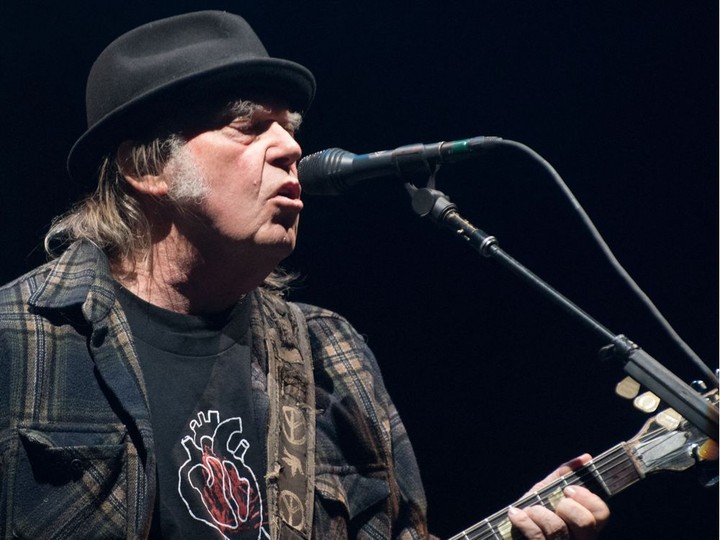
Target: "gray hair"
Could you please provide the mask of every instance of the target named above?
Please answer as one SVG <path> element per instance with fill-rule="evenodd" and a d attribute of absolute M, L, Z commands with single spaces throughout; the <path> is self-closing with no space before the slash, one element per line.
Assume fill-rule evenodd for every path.
<path fill-rule="evenodd" d="M 125 179 L 123 172 L 139 176 L 160 173 L 172 157 L 178 153 L 186 141 L 180 131 L 155 137 L 146 143 L 133 142 L 122 162 L 116 154 L 108 154 L 102 159 L 98 171 L 98 184 L 95 191 L 76 204 L 70 211 L 54 219 L 44 239 L 45 250 L 51 258 L 56 258 L 72 243 L 79 240 L 89 241 L 104 251 L 113 262 L 126 261 L 132 266 L 151 257 L 151 229 L 150 224 L 131 186 Z M 278 292 L 286 291 L 296 276 L 279 267 L 266 278 L 263 287 Z M 249 117 L 264 106 L 251 101 L 237 100 L 224 107 L 222 112 L 241 117 Z M 197 186 L 186 187 L 170 193 L 171 203 L 202 195 Z M 299 127 L 301 116 L 292 112 L 289 117 L 292 130 Z"/>

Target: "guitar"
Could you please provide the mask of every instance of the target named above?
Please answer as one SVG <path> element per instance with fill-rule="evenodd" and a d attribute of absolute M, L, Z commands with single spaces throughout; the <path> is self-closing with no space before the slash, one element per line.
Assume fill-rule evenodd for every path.
<path fill-rule="evenodd" d="M 512 505 L 517 508 L 524 508 L 535 505 L 541 505 L 552 510 L 564 496 L 563 489 L 568 486 L 579 485 L 586 487 L 607 500 L 652 473 L 664 470 L 679 471 L 685 470 L 701 462 L 718 460 L 718 444 L 703 433 L 672 410 L 667 410 L 648 420 L 638 434 L 630 440 L 619 444 L 598 456 L 582 467 L 562 477 L 538 491 L 529 494 Z M 505 508 L 456 535 L 448 540 L 511 540 L 519 537 L 513 530 Z M 714 390 L 704 397 L 716 405 L 718 401 L 718 391 Z"/>

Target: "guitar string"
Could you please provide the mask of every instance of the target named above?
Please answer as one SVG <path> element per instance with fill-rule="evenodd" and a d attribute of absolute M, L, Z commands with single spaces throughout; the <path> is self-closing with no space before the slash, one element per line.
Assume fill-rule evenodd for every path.
<path fill-rule="evenodd" d="M 601 476 L 610 472 L 619 467 L 623 468 L 627 476 L 634 476 L 635 478 L 620 485 L 620 489 L 610 493 L 610 496 L 640 480 L 640 476 L 631 460 L 626 446 L 634 441 L 643 442 L 650 451 L 663 441 L 657 439 L 658 435 L 677 430 L 670 430 L 659 426 L 630 440 L 630 443 L 624 442 L 619 444 L 596 457 L 593 461 L 555 481 L 534 494 L 517 501 L 514 506 L 520 506 L 524 504 L 536 501 L 539 495 L 541 499 L 556 491 L 559 486 L 564 483 L 570 485 L 582 484 L 582 479 L 592 475 L 594 480 L 596 475 L 588 472 L 593 467 Z M 466 530 L 452 537 L 451 540 L 472 540 L 495 539 L 499 538 L 493 527 L 497 527 L 508 521 L 507 516 L 508 506 Z M 615 473 L 608 480 L 620 480 L 620 475 Z M 481 527 L 485 528 L 481 533 L 469 536 Z M 683 421 L 683 426 L 688 426 L 687 422 Z"/>
<path fill-rule="evenodd" d="M 583 479 L 591 479 L 595 480 L 596 476 L 590 471 L 591 467 L 589 463 L 582 470 L 574 471 L 556 481 L 535 493 L 527 496 L 517 501 L 512 505 L 520 508 L 524 508 L 538 503 L 538 497 L 543 505 L 549 500 L 547 496 L 557 491 L 558 488 L 576 485 L 581 485 L 588 484 Z M 496 513 L 463 532 L 459 536 L 453 538 L 466 538 L 470 540 L 478 540 L 498 538 L 496 531 L 499 527 L 507 521 L 507 507 Z M 619 465 L 611 466 L 604 466 L 605 471 L 610 470 Z M 610 451 L 607 453 L 617 453 L 622 447 L 614 447 L 614 452 Z M 616 462 L 620 459 L 616 457 L 612 460 Z M 625 459 L 623 464 L 627 465 L 627 459 Z M 480 531 L 476 530 L 482 527 L 484 529 Z M 477 534 L 471 536 L 472 532 Z"/>
<path fill-rule="evenodd" d="M 540 490 L 517 501 L 512 505 L 521 508 L 530 506 L 540 498 L 543 505 L 549 501 L 548 496 L 556 492 L 562 484 L 563 487 L 586 484 L 583 479 L 591 479 L 597 482 L 597 474 L 608 475 L 616 469 L 621 468 L 626 471 L 634 472 L 635 479 L 623 486 L 627 487 L 641 478 L 637 473 L 624 447 L 625 443 L 621 443 L 598 456 L 581 468 L 566 475 L 554 481 Z M 458 539 L 479 540 L 498 538 L 495 528 L 507 521 L 507 507 L 453 537 Z M 651 447 L 653 443 L 660 444 L 654 440 L 659 435 L 667 432 L 666 428 L 657 428 L 640 437 L 642 441 L 650 441 Z M 477 531 L 479 527 L 484 527 L 485 531 Z M 476 531 L 480 534 L 469 536 Z M 593 468 L 597 473 L 593 472 Z"/>
<path fill-rule="evenodd" d="M 507 507 L 506 507 L 466 530 L 452 538 L 466 538 L 470 540 L 476 540 L 498 538 L 496 530 L 502 524 L 507 521 Z M 581 485 L 584 483 L 582 479 L 587 478 L 593 475 L 587 471 L 591 468 L 589 463 L 580 470 L 574 471 L 559 479 L 537 492 L 542 499 L 546 499 L 547 495 L 557 490 L 559 486 Z M 537 498 L 535 494 L 524 497 L 512 505 L 521 508 L 530 506 L 530 503 L 537 503 Z M 622 448 L 617 446 L 595 459 L 600 460 L 605 456 L 615 453 Z M 613 459 L 617 462 L 617 457 Z"/>
<path fill-rule="evenodd" d="M 582 468 L 572 472 L 535 493 L 528 496 L 516 502 L 513 506 L 526 507 L 537 503 L 538 497 L 543 505 L 550 501 L 547 496 L 557 491 L 560 486 L 579 485 L 588 484 L 583 480 L 588 479 L 597 480 L 596 475 L 592 471 L 593 466 L 600 475 L 607 474 L 620 466 L 626 471 L 633 472 L 635 478 L 622 487 L 626 487 L 640 479 L 626 452 L 621 443 L 597 457 L 593 461 Z M 470 540 L 497 539 L 499 535 L 496 531 L 500 526 L 507 523 L 507 508 L 487 518 L 454 538 L 466 538 Z M 651 439 L 660 432 L 664 432 L 666 430 L 657 430 L 642 437 L 644 439 Z M 477 531 L 478 527 L 483 527 L 482 531 Z M 469 534 L 476 532 L 473 536 Z"/>
<path fill-rule="evenodd" d="M 597 481 L 596 475 L 592 470 L 594 465 L 597 472 L 603 476 L 619 468 L 626 472 L 632 473 L 633 478 L 621 487 L 626 487 L 639 480 L 640 478 L 630 460 L 621 443 L 595 459 L 592 463 L 557 480 L 548 486 L 518 501 L 513 505 L 522 508 L 537 504 L 539 498 L 541 504 L 546 505 L 550 500 L 548 496 L 556 493 L 559 488 L 575 485 L 587 485 L 587 480 Z M 466 531 L 465 537 L 470 540 L 495 539 L 499 537 L 497 531 L 501 525 L 507 525 L 507 508 L 482 521 L 476 525 L 485 528 L 472 536 L 469 534 L 474 532 L 472 528 Z M 615 494 L 611 491 L 610 495 Z"/>

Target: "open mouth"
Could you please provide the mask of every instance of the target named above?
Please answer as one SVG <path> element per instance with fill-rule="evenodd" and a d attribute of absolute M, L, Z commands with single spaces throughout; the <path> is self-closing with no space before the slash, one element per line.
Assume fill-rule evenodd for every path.
<path fill-rule="evenodd" d="M 296 181 L 290 181 L 283 184 L 277 193 L 277 196 L 285 197 L 291 199 L 300 199 L 301 189 L 300 184 Z"/>

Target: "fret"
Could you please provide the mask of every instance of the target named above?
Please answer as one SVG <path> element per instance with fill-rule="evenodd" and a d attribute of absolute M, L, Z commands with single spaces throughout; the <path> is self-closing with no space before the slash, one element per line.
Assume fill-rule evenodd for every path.
<path fill-rule="evenodd" d="M 488 532 L 492 534 L 492 538 L 498 538 L 495 534 L 495 532 L 489 521 L 490 518 L 487 518 L 481 522 L 483 524 L 482 530 L 486 532 L 484 534 L 483 532 L 483 537 L 487 537 L 484 535 Z M 476 540 L 481 537 L 476 534 L 471 537 L 472 540 Z"/>
<path fill-rule="evenodd" d="M 507 508 L 477 523 L 470 528 L 449 539 L 450 540 L 513 540 L 512 529 L 512 525 L 507 516 Z"/>
<path fill-rule="evenodd" d="M 632 461 L 633 460 L 628 459 L 621 463 L 616 465 L 611 478 L 608 478 L 606 482 L 611 496 L 615 495 L 643 478 Z"/>
<path fill-rule="evenodd" d="M 499 540 L 512 540 L 512 524 L 508 519 L 504 519 L 500 525 L 493 530 Z"/>
<path fill-rule="evenodd" d="M 627 468 L 623 473 L 617 475 L 608 484 L 612 497 L 628 487 L 642 479 L 642 477 L 637 474 L 636 470 Z"/>
<path fill-rule="evenodd" d="M 606 452 L 594 460 L 595 464 L 593 472 L 600 476 L 602 486 L 608 497 L 613 496 L 642 478 L 635 465 L 627 449 L 624 444 L 620 444 Z"/>
<path fill-rule="evenodd" d="M 549 508 L 554 511 L 561 500 L 565 497 L 562 486 L 559 486 L 546 496 L 546 502 L 542 505 Z"/>
<path fill-rule="evenodd" d="M 512 525 L 507 516 L 507 508 L 491 516 L 485 520 L 487 526 L 485 531 L 482 535 L 472 536 L 473 540 L 486 539 L 492 538 L 495 540 L 512 540 Z"/>
<path fill-rule="evenodd" d="M 613 494 L 609 489 L 603 477 L 597 469 L 594 463 L 590 462 L 587 466 L 593 477 L 596 481 L 602 488 L 605 493 L 607 498 Z"/>

